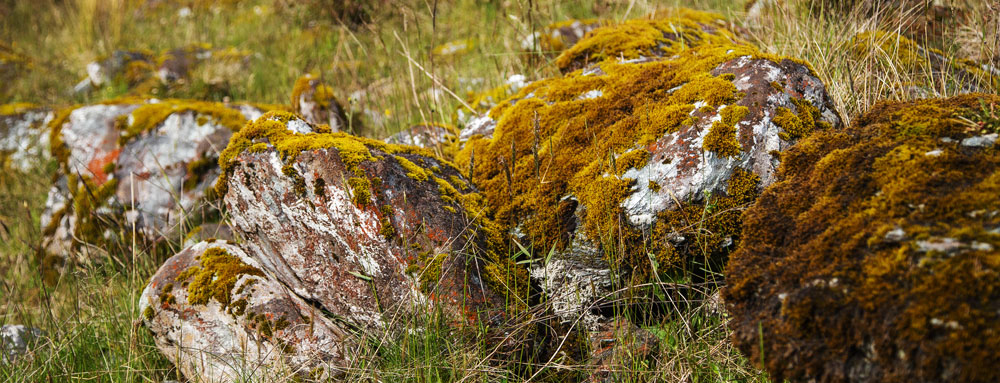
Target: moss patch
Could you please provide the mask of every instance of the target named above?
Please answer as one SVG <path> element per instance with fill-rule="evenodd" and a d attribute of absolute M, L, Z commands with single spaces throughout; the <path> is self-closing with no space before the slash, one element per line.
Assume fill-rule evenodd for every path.
<path fill-rule="evenodd" d="M 220 303 L 224 309 L 232 303 L 232 293 L 241 275 L 264 276 L 262 271 L 243 262 L 239 257 L 230 254 L 223 248 L 213 247 L 206 250 L 197 257 L 199 264 L 184 271 L 175 278 L 177 282 L 187 282 L 188 303 L 194 305 L 203 305 L 208 304 L 209 300 L 213 299 Z"/>
<path fill-rule="evenodd" d="M 815 132 L 783 154 L 777 183 L 767 189 L 746 215 L 741 247 L 730 260 L 724 299 L 733 316 L 734 342 L 752 361 L 762 361 L 774 380 L 806 381 L 864 366 L 881 381 L 900 382 L 919 380 L 997 381 L 1000 373 L 993 367 L 1000 338 L 1000 234 L 1000 151 L 995 147 L 964 146 L 961 141 L 988 133 L 971 127 L 961 119 L 986 105 L 1000 104 L 1000 96 L 979 94 L 902 103 L 880 103 L 847 130 Z M 865 355 L 889 355 L 871 362 Z M 836 372 L 828 369 L 832 362 L 840 366 Z"/>

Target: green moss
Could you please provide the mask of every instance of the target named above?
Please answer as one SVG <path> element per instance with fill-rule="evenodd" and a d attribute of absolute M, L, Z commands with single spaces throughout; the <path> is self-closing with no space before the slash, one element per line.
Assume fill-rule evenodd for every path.
<path fill-rule="evenodd" d="M 372 199 L 371 183 L 367 177 L 352 177 L 348 179 L 348 184 L 351 188 L 352 192 L 352 200 L 356 205 L 363 206 L 370 204 Z"/>
<path fill-rule="evenodd" d="M 152 320 L 155 314 L 154 310 L 151 306 L 147 306 L 145 310 L 143 312 L 143 316 L 148 322 L 148 320 Z"/>
<path fill-rule="evenodd" d="M 30 110 L 38 108 L 38 105 L 30 103 L 20 102 L 22 103 L 14 103 L 4 104 L 0 105 L 0 116 L 14 115 L 23 113 Z"/>
<path fill-rule="evenodd" d="M 721 120 L 714 122 L 704 139 L 703 146 L 705 150 L 714 152 L 721 156 L 733 158 L 740 154 L 742 147 L 736 135 L 737 131 L 735 124 L 741 120 L 748 111 L 748 108 L 736 105 L 731 105 L 724 108 L 720 111 Z"/>
<path fill-rule="evenodd" d="M 187 287 L 188 297 L 188 303 L 194 305 L 206 305 L 210 299 L 214 299 L 221 304 L 223 308 L 228 307 L 231 302 L 232 292 L 238 279 L 243 275 L 264 276 L 262 271 L 244 263 L 236 256 L 230 254 L 223 248 L 213 247 L 206 250 L 198 257 L 199 265 L 187 269 L 176 277 L 177 282 L 190 281 Z"/>

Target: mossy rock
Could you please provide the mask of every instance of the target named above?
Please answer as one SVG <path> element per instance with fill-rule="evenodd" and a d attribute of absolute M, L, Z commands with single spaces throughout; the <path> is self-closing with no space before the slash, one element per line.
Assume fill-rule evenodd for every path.
<path fill-rule="evenodd" d="M 733 342 L 752 362 L 762 362 L 773 379 L 797 382 L 889 382 L 944 381 L 983 382 L 1000 380 L 1000 352 L 1000 237 L 1000 149 L 997 145 L 1000 120 L 993 111 L 1000 103 L 1000 96 L 977 94 L 944 99 L 878 104 L 846 130 L 816 132 L 783 154 L 778 179 L 745 214 L 741 248 L 733 254 L 727 270 L 724 302 L 732 316 Z"/>
<path fill-rule="evenodd" d="M 87 76 L 73 88 L 78 93 L 87 93 L 110 84 L 121 84 L 130 96 L 189 97 L 204 99 L 218 99 L 230 95 L 229 87 L 248 72 L 252 57 L 251 52 L 243 51 L 232 48 L 214 48 L 209 44 L 196 44 L 158 52 L 146 50 L 115 50 L 108 56 L 100 57 L 86 66 Z"/>
<path fill-rule="evenodd" d="M 244 366 L 253 366 L 258 374 L 306 377 L 309 371 L 323 372 L 312 377 L 317 379 L 342 376 L 346 367 L 350 365 L 349 350 L 357 347 L 358 339 L 351 335 L 349 330 L 323 314 L 278 281 L 263 272 L 258 263 L 237 246 L 223 241 L 199 242 L 186 248 L 167 260 L 153 276 L 139 299 L 142 324 L 150 330 L 155 345 L 165 357 L 173 362 L 181 374 L 191 381 L 231 381 L 245 375 Z M 202 353 L 211 353 L 214 357 L 204 358 Z"/>
<path fill-rule="evenodd" d="M 427 150 L 332 132 L 329 126 L 310 124 L 290 113 L 268 113 L 235 134 L 219 160 L 224 173 L 216 187 L 230 214 L 232 227 L 244 240 L 245 250 L 262 261 L 264 268 L 308 299 L 361 328 L 384 329 L 391 324 L 383 314 L 421 310 L 426 303 L 443 309 L 455 323 L 490 323 L 501 318 L 504 297 L 514 299 L 529 286 L 525 275 L 508 275 L 507 270 L 515 270 L 511 261 L 491 249 L 502 248 L 503 237 L 499 235 L 484 208 L 482 198 L 453 166 Z"/>
<path fill-rule="evenodd" d="M 50 152 L 59 165 L 42 219 L 45 252 L 62 258 L 82 249 L 112 249 L 117 245 L 126 246 L 134 239 L 156 243 L 207 220 L 218 220 L 219 212 L 204 200 L 219 173 L 217 162 L 220 148 L 225 146 L 233 132 L 239 130 L 248 119 L 260 115 L 261 111 L 254 106 L 171 99 L 154 101 L 137 98 L 126 98 L 93 105 L 68 108 L 57 112 L 49 124 Z"/>
<path fill-rule="evenodd" d="M 336 97 L 334 93 L 334 88 L 321 79 L 310 74 L 306 74 L 295 81 L 291 97 L 291 103 L 292 111 L 300 115 L 306 121 L 313 124 L 324 124 L 329 126 L 332 131 L 359 132 L 364 130 L 360 119 L 355 116 L 348 116 L 342 104 Z"/>
<path fill-rule="evenodd" d="M 672 57 L 625 61 L 613 58 L 564 75 L 534 82 L 491 110 L 488 118 L 496 128 L 490 136 L 473 136 L 455 158 L 459 168 L 467 171 L 488 202 L 497 220 L 537 258 L 553 253 L 553 259 L 583 257 L 606 262 L 617 285 L 629 285 L 655 279 L 655 275 L 712 268 L 719 272 L 727 254 L 738 245 L 742 210 L 754 200 L 760 189 L 772 182 L 781 151 L 815 131 L 836 128 L 840 123 L 821 82 L 807 65 L 796 60 L 764 54 L 748 44 L 730 42 L 730 32 L 716 28 L 716 35 L 699 35 L 706 44 L 674 49 Z M 696 25 L 697 18 L 628 21 L 620 26 L 624 32 L 641 23 L 652 25 Z M 598 29 L 579 42 L 576 47 L 596 46 L 610 35 L 618 36 L 620 31 Z M 716 37 L 725 43 L 708 43 Z"/>
<path fill-rule="evenodd" d="M 541 30 L 530 35 L 521 42 L 521 48 L 526 51 L 538 51 L 546 55 L 554 56 L 571 47 L 584 37 L 588 33 L 600 27 L 613 24 L 613 22 L 607 20 L 593 19 L 572 19 L 556 22 L 545 26 Z"/>
<path fill-rule="evenodd" d="M 38 168 L 39 164 L 43 164 L 49 160 L 48 143 L 48 135 L 44 125 L 44 120 L 52 115 L 51 110 L 29 103 L 14 103 L 0 105 L 0 169 L 27 172 Z"/>

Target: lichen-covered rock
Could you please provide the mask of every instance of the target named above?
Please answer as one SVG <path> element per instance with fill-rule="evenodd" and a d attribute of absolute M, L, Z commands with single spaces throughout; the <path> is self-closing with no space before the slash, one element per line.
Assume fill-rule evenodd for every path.
<path fill-rule="evenodd" d="M 135 228 L 141 239 L 156 240 L 176 232 L 182 224 L 195 223 L 218 212 L 203 203 L 203 198 L 219 173 L 217 159 L 233 132 L 240 129 L 247 120 L 258 117 L 262 111 L 254 106 L 178 100 L 125 99 L 112 103 L 91 105 L 59 111 L 49 124 L 52 153 L 59 163 L 59 178 L 51 189 L 42 218 L 46 252 L 61 258 L 83 243 L 100 244 L 112 239 L 118 227 Z"/>
<path fill-rule="evenodd" d="M 258 378 L 273 378 L 297 375 L 320 379 L 342 375 L 351 362 L 351 350 L 358 342 L 350 333 L 263 271 L 258 263 L 237 246 L 221 241 L 197 243 L 166 260 L 139 297 L 143 323 L 152 333 L 157 348 L 191 381 L 214 382 L 229 382 L 252 375 Z"/>
<path fill-rule="evenodd" d="M 705 32 L 694 19 L 631 20 L 618 26 L 595 30 L 565 53 L 590 52 L 608 41 L 633 35 L 633 29 L 656 31 L 669 25 L 686 26 L 704 44 L 670 48 L 671 57 L 621 61 L 617 56 L 562 76 L 533 82 L 491 110 L 485 126 L 494 126 L 490 135 L 470 135 L 467 145 L 455 158 L 460 169 L 471 169 L 471 178 L 483 192 L 498 221 L 542 254 L 553 248 L 553 261 L 597 265 L 600 258 L 620 274 L 609 276 L 614 283 L 639 282 L 659 272 L 710 268 L 705 259 L 720 263 L 738 242 L 741 210 L 755 199 L 760 187 L 770 184 L 779 161 L 777 154 L 811 132 L 835 127 L 840 123 L 823 86 L 808 65 L 792 59 L 767 55 L 744 43 L 732 42 L 731 33 L 721 29 Z M 598 296 L 604 282 L 545 280 L 541 286 L 594 286 L 595 291 L 549 289 L 550 298 Z M 620 43 L 639 55 L 645 35 L 633 46 L 630 39 Z M 532 273 L 553 275 L 560 279 L 573 278 L 574 273 Z M 582 307 L 576 302 L 554 302 L 561 307 Z"/>
<path fill-rule="evenodd" d="M 534 33 L 526 37 L 521 43 L 521 48 L 526 51 L 531 50 L 537 50 L 547 54 L 558 54 L 567 48 L 571 47 L 584 37 L 589 32 L 602 26 L 610 24 L 610 22 L 594 19 L 587 19 L 581 20 L 571 19 L 549 24 L 540 31 Z"/>
<path fill-rule="evenodd" d="M 260 265 L 300 296 L 323 307 L 326 311 L 367 329 L 391 328 L 395 317 L 428 304 L 439 305 L 455 319 L 496 321 L 496 308 L 502 306 L 502 280 L 504 259 L 477 245 L 490 239 L 481 205 L 481 197 L 455 168 L 424 150 L 331 132 L 328 126 L 314 126 L 288 113 L 269 113 L 250 124 L 234 136 L 220 159 L 224 172 L 216 188 L 231 215 L 230 222 L 244 240 L 244 249 L 259 261 Z"/>
<path fill-rule="evenodd" d="M 48 135 L 45 126 L 48 120 L 52 118 L 52 112 L 47 109 L 32 104 L 22 103 L 0 105 L 0 169 L 6 169 L 10 168 L 25 172 L 29 171 L 48 159 Z"/>
<path fill-rule="evenodd" d="M 385 139 L 386 144 L 409 145 L 427 149 L 443 159 L 453 159 L 454 155 L 459 149 L 458 131 L 451 125 L 435 123 L 428 123 L 415 125 L 408 129 L 395 134 Z"/>
<path fill-rule="evenodd" d="M 45 334 L 41 329 L 18 325 L 5 324 L 0 329 L 0 362 L 5 363 L 15 363 L 20 356 L 29 351 L 30 347 L 40 339 Z"/>
<path fill-rule="evenodd" d="M 187 83 L 196 82 L 212 91 L 224 90 L 230 82 L 246 74 L 249 68 L 251 53 L 230 48 L 224 49 L 213 49 L 209 44 L 193 44 L 157 53 L 146 50 L 129 51 L 125 50 L 116 50 L 109 55 L 88 64 L 86 68 L 87 77 L 74 87 L 76 93 L 86 93 L 112 83 L 119 82 L 125 84 L 133 95 L 141 96 L 155 94 L 162 96 L 174 94 Z"/>
<path fill-rule="evenodd" d="M 291 98 L 292 109 L 310 123 L 329 125 L 333 132 L 350 130 L 348 117 L 342 105 L 336 98 L 331 87 L 318 78 L 306 73 L 295 82 Z"/>
<path fill-rule="evenodd" d="M 797 382 L 986 382 L 1000 379 L 1000 310 L 1000 183 L 999 118 L 995 111 L 1000 97 L 981 94 L 903 103 L 883 103 L 874 107 L 847 130 L 816 132 L 783 154 L 777 182 L 765 191 L 745 216 L 742 247 L 732 255 L 727 271 L 724 303 L 732 316 L 733 342 L 752 361 L 762 361 L 773 379 Z"/>
<path fill-rule="evenodd" d="M 969 60 L 951 56 L 939 50 L 927 48 L 894 32 L 870 31 L 857 34 L 851 40 L 848 47 L 854 58 L 868 66 L 875 65 L 898 73 L 901 78 L 909 79 L 907 83 L 902 84 L 906 89 L 891 89 L 916 98 L 933 96 L 939 93 L 950 94 L 982 92 L 990 92 L 1000 89 L 1000 69 L 988 63 L 977 63 Z"/>

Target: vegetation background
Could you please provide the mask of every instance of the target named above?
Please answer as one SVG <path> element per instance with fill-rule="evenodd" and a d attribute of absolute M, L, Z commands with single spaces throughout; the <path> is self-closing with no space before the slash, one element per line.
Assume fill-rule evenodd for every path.
<path fill-rule="evenodd" d="M 501 86 L 512 75 L 521 74 L 530 80 L 556 75 L 552 53 L 522 48 L 524 39 L 553 22 L 597 18 L 615 21 L 641 17 L 659 8 L 680 6 L 717 12 L 732 20 L 732 28 L 766 52 L 802 58 L 813 65 L 846 122 L 881 99 L 912 99 L 908 87 L 918 85 L 939 96 L 952 95 L 951 80 L 932 73 L 931 67 L 905 65 L 906 53 L 874 41 L 861 53 L 846 48 L 858 31 L 879 30 L 908 33 L 914 39 L 949 56 L 975 56 L 983 62 L 996 62 L 998 7 L 985 1 L 963 1 L 970 17 L 913 35 L 921 15 L 916 7 L 865 9 L 855 1 L 783 1 L 748 15 L 749 4 L 730 0 L 576 0 L 372 0 L 368 1 L 270 0 L 0 0 L 0 60 L 21 60 L 23 69 L 0 87 L 0 104 L 25 102 L 56 107 L 98 102 L 129 95 L 127 84 L 112 83 L 95 92 L 76 94 L 70 89 L 86 76 L 86 65 L 117 50 L 163 51 L 195 43 L 252 52 L 248 73 L 219 83 L 211 72 L 194 74 L 189 82 L 171 90 L 171 97 L 287 104 L 295 79 L 310 72 L 327 80 L 350 111 L 364 113 L 365 126 L 354 133 L 381 138 L 420 122 L 455 123 L 456 110 L 481 92 Z M 4 168 L 0 175 L 0 324 L 16 323 L 41 328 L 47 335 L 18 363 L 0 363 L 0 380 L 12 382 L 156 382 L 181 378 L 155 347 L 139 321 L 138 296 L 161 261 L 135 247 L 113 248 L 111 260 L 73 266 L 53 283 L 44 283 L 36 254 L 40 238 L 39 218 L 55 167 L 53 163 L 40 163 L 29 173 Z M 526 377 L 493 362 L 492 349 L 473 334 L 459 334 L 431 320 L 426 331 L 379 343 L 361 353 L 380 357 L 353 369 L 351 380 L 432 382 L 459 381 L 521 381 Z M 621 366 L 620 380 L 705 382 L 768 381 L 728 343 L 724 316 L 692 303 L 661 323 L 648 326 L 663 342 L 654 366 L 643 361 Z M 580 376 L 586 367 L 554 361 L 531 368 L 553 372 L 541 375 L 552 381 Z M 466 46 L 454 54 L 442 54 L 439 48 L 447 42 Z M 259 381 L 250 371 L 246 381 Z"/>

